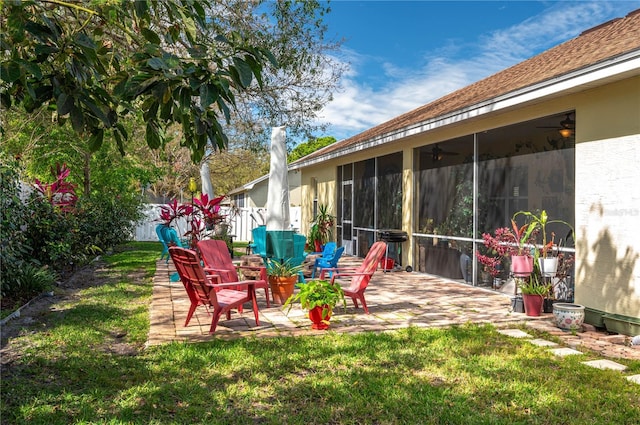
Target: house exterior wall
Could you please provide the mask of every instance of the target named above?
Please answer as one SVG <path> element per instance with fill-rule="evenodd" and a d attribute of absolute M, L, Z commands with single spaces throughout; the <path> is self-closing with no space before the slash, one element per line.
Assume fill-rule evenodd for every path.
<path fill-rule="evenodd" d="M 640 76 L 620 83 L 607 85 L 585 92 L 580 96 L 577 121 L 579 139 L 576 144 L 576 229 L 578 245 L 576 251 L 576 302 L 602 312 L 640 318 L 640 222 L 640 186 L 638 182 L 640 158 Z"/>
<path fill-rule="evenodd" d="M 301 224 L 300 233 L 307 235 L 310 229 L 310 224 L 314 217 L 313 214 L 314 198 L 317 197 L 318 204 L 322 204 L 327 205 L 330 213 L 335 216 L 337 211 L 336 200 L 337 200 L 336 183 L 337 178 L 336 173 L 337 163 L 330 162 L 300 170 L 299 174 L 301 179 L 300 189 L 301 213 Z M 314 186 L 317 187 L 317 194 L 314 194 Z M 314 184 L 313 179 L 317 180 L 317 186 Z M 335 235 L 335 225 L 332 233 Z"/>
<path fill-rule="evenodd" d="M 268 178 L 256 183 L 252 188 L 245 191 L 247 198 L 248 205 L 247 206 L 255 208 L 265 208 L 267 202 L 268 188 Z M 288 174 L 289 193 L 290 199 L 290 205 L 295 207 L 300 206 L 301 200 L 301 189 L 300 185 L 301 179 L 301 174 L 299 170 L 290 170 Z"/>
<path fill-rule="evenodd" d="M 395 142 L 362 150 L 326 161 L 318 165 L 302 168 L 302 202 L 303 228 L 308 231 L 307 223 L 311 220 L 313 204 L 310 188 L 312 176 L 318 180 L 319 202 L 334 206 L 336 198 L 336 166 L 403 151 L 403 230 L 411 234 L 414 227 L 413 180 L 413 148 L 568 110 L 576 110 L 576 150 L 575 200 L 576 262 L 575 301 L 589 308 L 636 318 L 640 317 L 640 192 L 637 167 L 640 162 L 640 76 L 629 79 L 580 92 L 533 103 L 440 129 L 400 139 Z M 415 248 L 410 240 L 403 249 L 402 264 L 411 264 Z"/>

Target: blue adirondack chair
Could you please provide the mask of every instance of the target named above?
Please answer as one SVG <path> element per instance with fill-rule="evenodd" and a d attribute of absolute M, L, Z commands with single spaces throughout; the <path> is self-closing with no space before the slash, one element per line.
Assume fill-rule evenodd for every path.
<path fill-rule="evenodd" d="M 266 225 L 262 225 L 252 229 L 252 234 L 253 242 L 249 245 L 251 249 L 252 254 L 260 255 L 263 259 L 266 258 Z"/>
<path fill-rule="evenodd" d="M 321 274 L 322 269 L 327 268 L 338 268 L 338 262 L 344 251 L 345 247 L 339 247 L 333 254 L 332 256 L 328 257 L 320 257 L 316 258 L 312 273 L 312 279 L 315 278 L 316 270 L 319 269 Z M 331 275 L 328 276 L 331 277 Z"/>
<path fill-rule="evenodd" d="M 176 230 L 161 223 L 156 226 L 156 232 L 159 239 L 163 246 L 163 251 L 162 251 L 160 259 L 162 259 L 166 256 L 166 262 L 168 263 L 169 257 L 170 259 L 168 248 L 172 246 L 184 247 L 177 234 Z"/>

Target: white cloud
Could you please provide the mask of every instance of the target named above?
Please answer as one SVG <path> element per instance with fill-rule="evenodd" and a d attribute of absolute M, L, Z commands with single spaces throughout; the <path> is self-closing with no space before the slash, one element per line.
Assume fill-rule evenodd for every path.
<path fill-rule="evenodd" d="M 321 121 L 330 124 L 328 134 L 333 135 L 339 140 L 351 136 L 439 98 L 456 90 L 495 73 L 576 36 L 581 32 L 616 16 L 622 16 L 637 7 L 640 2 L 558 2 L 539 15 L 530 18 L 517 25 L 480 36 L 474 45 L 446 44 L 425 57 L 423 65 L 412 69 L 402 68 L 379 57 L 368 57 L 349 50 L 342 51 L 343 61 L 350 64 L 349 71 L 343 76 L 342 90 L 334 95 L 334 100 L 321 111 Z M 374 86 L 362 82 L 361 71 L 380 68 L 380 76 L 374 80 L 380 83 Z"/>

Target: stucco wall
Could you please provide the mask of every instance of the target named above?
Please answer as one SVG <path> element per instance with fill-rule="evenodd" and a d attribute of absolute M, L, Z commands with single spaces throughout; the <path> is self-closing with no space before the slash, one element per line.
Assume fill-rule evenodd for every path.
<path fill-rule="evenodd" d="M 576 234 L 578 243 L 576 250 L 576 302 L 597 310 L 639 318 L 640 314 L 640 122 L 640 77 L 625 82 L 607 86 L 583 93 L 577 113 L 577 133 L 579 137 L 576 147 Z"/>
<path fill-rule="evenodd" d="M 317 193 L 318 203 L 327 205 L 330 213 L 335 216 L 337 211 L 336 200 L 336 181 L 337 177 L 336 173 L 337 163 L 332 162 L 316 166 L 305 168 L 304 172 L 300 172 L 301 178 L 301 190 L 300 194 L 301 200 L 301 225 L 300 232 L 306 235 L 309 231 L 310 223 L 313 219 L 313 201 L 314 197 L 313 190 L 313 179 L 317 179 Z M 333 233 L 335 238 L 335 227 Z"/>

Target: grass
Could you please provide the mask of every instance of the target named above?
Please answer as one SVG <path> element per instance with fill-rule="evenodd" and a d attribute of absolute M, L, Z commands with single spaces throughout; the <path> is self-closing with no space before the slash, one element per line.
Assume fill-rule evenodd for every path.
<path fill-rule="evenodd" d="M 498 334 L 492 325 L 469 325 L 444 329 L 407 329 L 391 333 L 325 334 L 313 337 L 258 338 L 190 344 L 173 343 L 124 354 L 114 348 L 125 345 L 141 349 L 149 329 L 148 312 L 155 261 L 160 252 L 159 245 L 140 243 L 109 257 L 108 283 L 84 290 L 76 300 L 57 307 L 47 318 L 47 325 L 16 340 L 23 348 L 22 358 L 3 368 L 1 417 L 3 424 L 286 424 L 548 424 L 552 423 L 591 424 L 640 424 L 640 385 L 628 382 L 620 372 L 594 369 L 581 364 L 585 356 L 554 357 L 544 348 Z M 640 373 L 640 361 L 626 363 L 632 373 Z"/>

